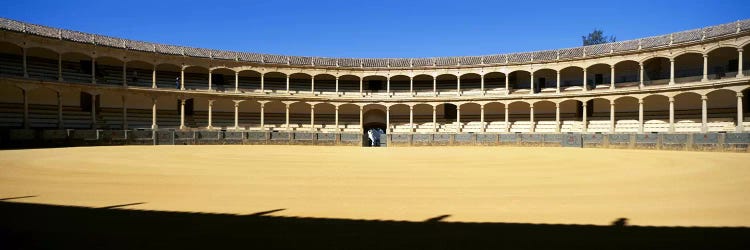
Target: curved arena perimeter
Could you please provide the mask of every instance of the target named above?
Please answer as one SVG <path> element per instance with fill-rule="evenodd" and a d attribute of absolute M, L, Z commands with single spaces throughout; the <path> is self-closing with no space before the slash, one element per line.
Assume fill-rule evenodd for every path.
<path fill-rule="evenodd" d="M 382 128 L 387 133 L 384 142 L 390 145 L 496 144 L 505 143 L 547 145 L 566 144 L 652 148 L 737 150 L 746 151 L 750 135 L 743 132 L 750 124 L 743 118 L 750 79 L 746 49 L 750 44 L 750 19 L 741 21 L 647 38 L 566 49 L 481 56 L 379 59 L 298 57 L 192 48 L 135 41 L 42 26 L 0 18 L 1 37 L 0 44 L 0 95 L 2 138 L 4 144 L 19 145 L 43 141 L 59 141 L 92 144 L 140 142 L 150 144 L 270 143 L 363 144 L 362 134 L 369 128 Z"/>

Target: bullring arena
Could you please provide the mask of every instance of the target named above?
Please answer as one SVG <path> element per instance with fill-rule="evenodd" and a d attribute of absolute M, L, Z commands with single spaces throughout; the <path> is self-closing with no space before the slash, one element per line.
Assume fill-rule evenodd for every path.
<path fill-rule="evenodd" d="M 556 50 L 477 56 L 422 58 L 334 58 L 287 56 L 184 47 L 130 40 L 0 19 L 0 143 L 9 150 L 0 151 L 0 197 L 15 202 L 91 207 L 117 207 L 123 209 L 243 214 L 266 211 L 273 216 L 409 221 L 490 222 L 608 225 L 622 216 L 635 225 L 666 226 L 750 227 L 750 204 L 745 195 L 750 186 L 749 121 L 745 116 L 750 80 L 750 61 L 744 49 L 750 47 L 750 20 L 632 40 Z M 366 130 L 382 128 L 382 148 L 370 148 Z"/>

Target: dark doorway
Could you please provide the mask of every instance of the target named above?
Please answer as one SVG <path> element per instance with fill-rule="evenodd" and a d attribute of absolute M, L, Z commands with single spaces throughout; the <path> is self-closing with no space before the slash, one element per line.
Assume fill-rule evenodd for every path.
<path fill-rule="evenodd" d="M 93 108 L 92 106 L 92 99 L 94 96 L 86 92 L 81 92 L 80 96 L 80 100 L 79 104 L 81 108 L 81 111 L 86 112 L 91 112 L 94 107 L 96 111 L 100 111 L 100 98 L 96 98 L 95 102 Z"/>
<path fill-rule="evenodd" d="M 368 80 L 367 83 L 368 89 L 374 91 L 378 91 L 383 90 L 383 81 L 381 80 Z"/>

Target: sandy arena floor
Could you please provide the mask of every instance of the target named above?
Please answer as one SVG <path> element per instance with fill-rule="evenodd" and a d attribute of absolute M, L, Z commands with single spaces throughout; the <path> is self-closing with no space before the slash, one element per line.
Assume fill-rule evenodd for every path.
<path fill-rule="evenodd" d="M 509 222 L 583 224 L 607 224 L 620 217 L 626 217 L 634 225 L 724 226 L 750 226 L 750 154 L 658 151 L 608 149 L 465 147 L 362 148 L 357 147 L 265 146 L 124 146 L 120 147 L 88 147 L 0 151 L 0 198 L 34 196 L 11 201 L 101 207 L 138 203 L 122 208 L 249 214 L 284 208 L 270 215 L 288 216 L 422 221 L 443 215 L 451 215 L 443 221 Z"/>

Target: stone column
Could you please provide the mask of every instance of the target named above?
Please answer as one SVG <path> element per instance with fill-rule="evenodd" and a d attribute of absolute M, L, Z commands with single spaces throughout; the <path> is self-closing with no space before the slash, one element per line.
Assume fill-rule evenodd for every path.
<path fill-rule="evenodd" d="M 289 131 L 290 127 L 290 121 L 289 116 L 290 118 L 289 110 L 290 112 L 290 104 L 286 103 L 285 102 L 286 107 L 285 108 L 285 126 L 287 131 Z"/>
<path fill-rule="evenodd" d="M 436 98 L 438 94 L 437 93 L 436 87 L 437 83 L 437 76 L 433 76 L 433 93 Z"/>
<path fill-rule="evenodd" d="M 390 106 L 386 106 L 386 133 L 391 133 L 392 131 L 390 123 Z"/>
<path fill-rule="evenodd" d="M 152 129 L 156 129 L 158 128 L 157 123 L 157 97 L 152 97 L 152 123 L 151 127 Z"/>
<path fill-rule="evenodd" d="M 555 131 L 556 133 L 560 133 L 561 129 L 560 114 L 560 104 L 558 103 L 556 103 L 556 111 L 555 115 L 556 127 Z"/>
<path fill-rule="evenodd" d="M 410 81 L 410 86 L 409 88 L 410 96 L 414 96 L 413 85 L 413 77 L 411 76 L 409 77 Z"/>
<path fill-rule="evenodd" d="M 335 107 L 335 129 L 338 133 L 340 131 L 339 126 L 339 107 L 337 104 Z"/>
<path fill-rule="evenodd" d="M 509 123 L 509 109 L 508 104 L 504 104 L 505 111 L 504 115 L 505 121 L 504 132 L 508 133 L 509 131 L 510 124 Z"/>
<path fill-rule="evenodd" d="M 183 97 L 181 100 L 180 98 L 180 125 L 179 129 L 183 130 L 184 129 L 186 128 L 184 121 L 185 119 L 185 105 L 186 101 Z"/>
<path fill-rule="evenodd" d="M 314 81 L 315 76 L 313 74 L 311 77 L 311 94 L 314 95 L 315 95 L 315 79 Z"/>
<path fill-rule="evenodd" d="M 208 99 L 208 124 L 207 129 L 211 129 L 213 128 L 212 123 L 212 110 L 213 104 L 215 100 Z M 261 105 L 262 107 L 262 104 Z"/>
<path fill-rule="evenodd" d="M 264 110 L 265 102 L 260 102 L 260 129 L 263 131 L 265 131 L 264 122 Z"/>
<path fill-rule="evenodd" d="M 706 133 L 708 131 L 707 122 L 707 101 L 708 97 L 706 95 L 702 95 L 701 97 L 702 103 L 702 126 L 701 131 L 702 133 Z"/>
<path fill-rule="evenodd" d="M 23 76 L 27 78 L 29 77 L 28 73 L 27 62 L 27 48 L 24 47 L 22 50 L 23 56 L 22 60 Z"/>
<path fill-rule="evenodd" d="M 157 68 L 155 64 L 152 71 L 152 88 L 157 88 L 156 80 L 157 72 Z"/>
<path fill-rule="evenodd" d="M 91 94 L 91 127 L 92 129 L 96 129 L 96 99 L 97 99 L 95 94 Z"/>
<path fill-rule="evenodd" d="M 184 71 L 184 67 L 181 68 L 180 79 L 180 90 L 185 90 L 185 84 Z"/>
<path fill-rule="evenodd" d="M 128 129 L 127 110 L 127 105 L 126 100 L 127 102 L 127 96 L 123 95 L 122 98 L 122 126 L 123 130 L 127 130 Z"/>
<path fill-rule="evenodd" d="M 413 133 L 414 131 L 413 113 L 413 106 L 411 106 L 409 107 L 410 111 L 410 133 Z"/>
<path fill-rule="evenodd" d="M 708 76 L 708 54 L 703 54 L 703 73 L 701 81 L 704 82 L 708 81 L 707 74 Z"/>
<path fill-rule="evenodd" d="M 211 91 L 213 90 L 212 85 L 213 85 L 212 82 L 212 70 L 209 70 L 208 75 L 208 90 Z"/>
<path fill-rule="evenodd" d="M 644 66 L 642 62 L 639 62 L 639 86 L 640 88 L 644 88 L 645 87 L 644 80 Z"/>
<path fill-rule="evenodd" d="M 675 66 L 675 62 L 674 58 L 670 58 L 670 78 L 669 85 L 674 85 L 675 83 Z"/>
<path fill-rule="evenodd" d="M 62 94 L 61 92 L 57 92 L 57 104 L 58 112 L 57 121 L 58 129 L 62 129 L 64 128 L 63 119 L 63 111 L 62 98 Z M 124 103 L 124 98 L 123 100 L 123 105 Z"/>
<path fill-rule="evenodd" d="M 532 102 L 530 105 L 530 125 L 529 132 L 532 133 L 535 131 L 535 127 L 534 112 L 534 105 Z"/>
<path fill-rule="evenodd" d="M 461 80 L 460 76 L 457 76 L 457 96 L 461 96 Z"/>
<path fill-rule="evenodd" d="M 582 124 L 583 122 L 582 129 L 582 133 L 586 133 L 587 131 L 587 101 L 582 101 Z"/>
<path fill-rule="evenodd" d="M 339 89 L 339 78 L 337 75 L 335 78 L 335 91 L 337 96 L 340 96 Z"/>
<path fill-rule="evenodd" d="M 588 90 L 587 79 L 587 69 L 585 68 L 583 68 L 583 89 L 581 90 L 586 91 Z"/>
<path fill-rule="evenodd" d="M 92 58 L 91 65 L 91 82 L 92 84 L 96 84 L 96 58 Z"/>
<path fill-rule="evenodd" d="M 363 91 L 363 77 L 358 78 L 360 79 L 359 88 L 359 92 L 361 96 L 364 96 Z M 361 106 L 360 108 L 362 108 Z"/>
<path fill-rule="evenodd" d="M 365 107 L 361 106 L 360 107 L 360 115 L 359 119 L 360 123 L 360 133 L 361 135 L 364 131 L 363 122 L 363 108 Z"/>
<path fill-rule="evenodd" d="M 739 48 L 738 51 L 738 70 L 737 77 L 744 77 L 743 66 L 743 48 Z"/>
<path fill-rule="evenodd" d="M 480 116 L 481 132 L 485 132 L 486 124 L 485 126 L 485 121 L 484 116 L 485 118 L 485 113 L 484 104 L 481 104 L 480 107 Z"/>
<path fill-rule="evenodd" d="M 610 133 L 615 133 L 616 122 L 615 117 L 615 101 L 613 100 L 611 101 L 610 102 Z"/>
<path fill-rule="evenodd" d="M 533 94 L 535 93 L 535 87 L 534 76 L 534 72 L 530 72 L 530 93 Z"/>
<path fill-rule="evenodd" d="M 123 87 L 127 87 L 128 86 L 127 81 L 127 61 L 123 62 L 122 75 L 122 85 Z"/>
<path fill-rule="evenodd" d="M 310 119 L 311 131 L 315 131 L 314 123 L 315 111 L 315 106 L 314 104 L 310 104 Z"/>
<path fill-rule="evenodd" d="M 510 74 L 506 74 L 505 77 L 505 89 L 506 95 L 510 94 L 509 76 L 509 75 Z"/>
<path fill-rule="evenodd" d="M 644 109 L 643 107 L 644 101 L 643 99 L 639 99 L 638 104 L 639 102 L 639 128 L 638 132 L 640 133 L 644 133 Z"/>
<path fill-rule="evenodd" d="M 462 127 L 461 123 L 460 112 L 460 105 L 457 105 L 456 113 L 457 111 L 456 120 L 456 132 L 459 133 L 461 132 L 461 127 Z"/>
<path fill-rule="evenodd" d="M 436 112 L 436 108 L 437 110 L 436 106 L 433 106 L 432 119 L 433 117 L 433 132 L 437 132 L 438 131 L 437 129 Z"/>
<path fill-rule="evenodd" d="M 235 72 L 235 93 L 238 93 L 239 91 L 239 72 Z"/>
<path fill-rule="evenodd" d="M 234 128 L 235 130 L 239 130 L 239 121 L 238 123 L 239 115 L 238 113 L 239 109 L 239 105 L 241 101 L 234 100 Z"/>
<path fill-rule="evenodd" d="M 674 115 L 674 101 L 675 103 L 674 97 L 669 97 L 669 132 L 671 133 L 675 132 Z"/>
<path fill-rule="evenodd" d="M 387 79 L 387 93 L 389 97 L 392 95 L 390 88 L 390 76 L 388 76 Z"/>
<path fill-rule="evenodd" d="M 556 71 L 556 93 L 560 93 L 560 86 L 561 84 L 560 79 L 560 77 L 561 79 L 560 74 L 561 76 L 560 71 Z"/>
<path fill-rule="evenodd" d="M 286 93 L 289 94 L 290 94 L 290 75 L 286 75 Z"/>
<path fill-rule="evenodd" d="M 483 74 L 481 75 L 480 76 L 480 90 L 483 96 L 487 93 L 485 91 L 484 74 Z"/>
<path fill-rule="evenodd" d="M 26 129 L 30 128 L 29 111 L 28 92 L 28 90 L 24 89 L 22 89 L 23 97 L 23 120 L 24 128 Z"/>
<path fill-rule="evenodd" d="M 261 73 L 260 81 L 261 79 L 260 85 L 260 89 L 262 93 L 265 93 L 264 86 L 264 77 L 265 73 Z"/>
<path fill-rule="evenodd" d="M 737 121 L 736 132 L 742 132 L 744 131 L 743 120 L 744 122 L 743 113 L 743 101 L 742 103 L 743 93 L 738 91 L 737 96 Z"/>
<path fill-rule="evenodd" d="M 58 54 L 58 81 L 63 81 L 62 68 L 62 54 Z"/>
<path fill-rule="evenodd" d="M 615 89 L 615 66 L 613 65 L 611 66 L 610 83 L 610 89 Z"/>

